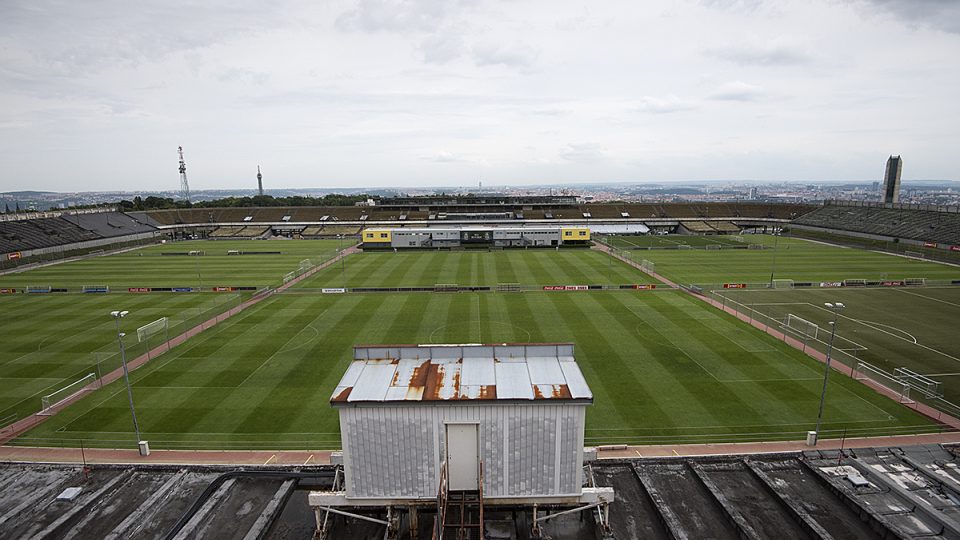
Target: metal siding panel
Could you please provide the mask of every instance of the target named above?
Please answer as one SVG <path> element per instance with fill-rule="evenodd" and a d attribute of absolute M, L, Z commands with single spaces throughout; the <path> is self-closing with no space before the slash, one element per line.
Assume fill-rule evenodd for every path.
<path fill-rule="evenodd" d="M 533 393 L 526 364 L 512 363 L 498 363 L 495 368 L 497 385 L 497 395 L 498 399 L 533 399 Z"/>

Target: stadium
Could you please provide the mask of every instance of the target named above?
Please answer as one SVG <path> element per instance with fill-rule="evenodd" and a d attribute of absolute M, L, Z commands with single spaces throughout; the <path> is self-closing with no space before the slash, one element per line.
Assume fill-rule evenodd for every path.
<path fill-rule="evenodd" d="M 17 489 L 0 496 L 0 535 L 14 537 L 194 537 L 217 531 L 234 537 L 291 538 L 317 531 L 330 538 L 533 538 L 802 537 L 960 537 L 960 477 L 953 443 L 960 442 L 960 351 L 955 336 L 960 307 L 960 211 L 955 207 L 870 203 L 581 203 L 574 196 L 474 196 L 394 197 L 347 207 L 194 208 L 127 212 L 110 209 L 0 215 L 0 301 L 5 345 L 0 353 L 0 447 L 5 483 L 15 479 Z M 40 504 L 84 479 L 94 471 L 75 501 Z M 464 478 L 451 449 L 462 443 L 469 456 Z"/>

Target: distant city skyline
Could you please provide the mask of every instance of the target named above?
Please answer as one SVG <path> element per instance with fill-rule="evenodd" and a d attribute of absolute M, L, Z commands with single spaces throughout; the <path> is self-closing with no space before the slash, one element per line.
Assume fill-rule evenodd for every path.
<path fill-rule="evenodd" d="M 665 182 L 883 181 L 887 156 L 904 156 L 903 188 L 920 179 L 960 181 L 955 150 L 960 147 L 960 102 L 955 97 L 960 80 L 960 3 L 899 0 L 786 0 L 618 1 L 604 2 L 457 0 L 222 1 L 185 5 L 167 1 L 109 2 L 97 7 L 46 0 L 13 0 L 0 7 L 0 155 L 4 168 L 0 191 L 176 191 L 179 187 L 177 146 L 183 146 L 192 190 L 257 188 L 257 166 L 261 165 L 264 189 L 430 187 L 483 183 L 490 186 Z"/>

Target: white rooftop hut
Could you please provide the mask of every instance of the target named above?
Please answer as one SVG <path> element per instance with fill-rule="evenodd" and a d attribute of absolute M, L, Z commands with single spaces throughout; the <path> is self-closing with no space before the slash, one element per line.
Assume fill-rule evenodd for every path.
<path fill-rule="evenodd" d="M 574 345 L 569 343 L 539 344 L 386 345 L 354 347 L 354 359 L 333 393 L 331 404 L 339 410 L 345 478 L 345 500 L 367 504 L 436 499 L 443 464 L 446 459 L 449 490 L 477 490 L 482 476 L 482 493 L 488 504 L 534 502 L 583 502 L 582 471 L 585 410 L 593 396 L 574 358 Z"/>

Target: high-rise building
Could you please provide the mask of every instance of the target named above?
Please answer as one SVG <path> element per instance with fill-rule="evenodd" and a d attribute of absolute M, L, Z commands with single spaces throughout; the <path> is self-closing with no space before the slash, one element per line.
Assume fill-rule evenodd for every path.
<path fill-rule="evenodd" d="M 899 196 L 902 167 L 902 158 L 898 155 L 889 157 L 886 166 L 884 181 L 882 203 L 895 203 L 899 202 Z"/>

